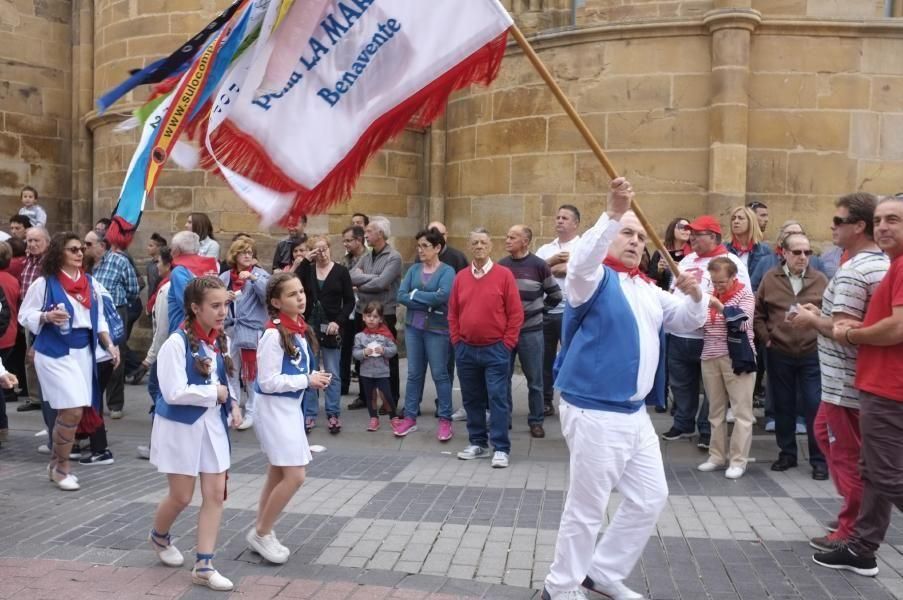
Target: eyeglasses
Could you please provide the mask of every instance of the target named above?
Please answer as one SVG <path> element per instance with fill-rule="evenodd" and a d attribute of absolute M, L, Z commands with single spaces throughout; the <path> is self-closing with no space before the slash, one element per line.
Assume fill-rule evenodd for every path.
<path fill-rule="evenodd" d="M 416 248 L 425 249 L 430 249 L 435 247 L 431 244 L 427 243 L 418 243 Z"/>
<path fill-rule="evenodd" d="M 84 254 L 86 250 L 86 246 L 81 246 L 77 247 L 74 246 L 70 247 L 66 247 L 66 251 L 67 251 L 73 254 Z"/>
<path fill-rule="evenodd" d="M 690 232 L 690 236 L 693 237 L 712 236 L 716 235 L 713 232 L 709 231 L 699 231 L 691 230 Z"/>
<path fill-rule="evenodd" d="M 687 231 L 690 229 L 689 224 L 677 224 L 676 228 L 681 231 Z"/>
<path fill-rule="evenodd" d="M 805 256 L 809 257 L 813 255 L 813 251 L 811 250 L 791 250 L 789 251 L 792 255 L 797 256 L 805 255 Z"/>
<path fill-rule="evenodd" d="M 862 220 L 853 217 L 849 217 L 845 219 L 837 216 L 834 216 L 832 220 L 834 226 L 839 227 L 845 224 L 854 224 Z"/>

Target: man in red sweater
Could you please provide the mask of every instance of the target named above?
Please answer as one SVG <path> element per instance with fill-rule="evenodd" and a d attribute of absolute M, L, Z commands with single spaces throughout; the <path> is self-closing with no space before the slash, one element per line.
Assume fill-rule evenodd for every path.
<path fill-rule="evenodd" d="M 524 321 L 524 314 L 515 278 L 510 270 L 495 266 L 490 257 L 492 246 L 490 235 L 486 229 L 478 228 L 470 234 L 471 265 L 459 272 L 455 279 L 450 296 L 448 317 L 451 341 L 455 349 L 455 355 L 464 406 L 467 414 L 467 426 L 470 445 L 456 455 L 459 459 L 466 460 L 489 457 L 489 442 L 493 445 L 492 468 L 504 468 L 509 465 L 510 443 L 508 428 L 510 418 L 507 397 L 509 382 L 508 374 L 511 351 L 517 344 L 520 329 Z M 486 409 L 491 413 L 487 432 Z"/>

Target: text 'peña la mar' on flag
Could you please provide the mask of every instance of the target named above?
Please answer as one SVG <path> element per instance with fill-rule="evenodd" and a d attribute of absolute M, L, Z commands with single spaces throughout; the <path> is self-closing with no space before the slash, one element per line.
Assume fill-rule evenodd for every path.
<path fill-rule="evenodd" d="M 221 80 L 207 120 L 201 128 L 202 166 L 220 172 L 235 190 L 262 217 L 265 225 L 300 213 L 315 214 L 348 197 L 371 155 L 410 124 L 425 126 L 443 112 L 450 94 L 473 83 L 489 84 L 498 73 L 512 19 L 497 0 L 306 0 L 292 2 L 271 32 L 263 28 L 253 47 L 242 53 Z"/>

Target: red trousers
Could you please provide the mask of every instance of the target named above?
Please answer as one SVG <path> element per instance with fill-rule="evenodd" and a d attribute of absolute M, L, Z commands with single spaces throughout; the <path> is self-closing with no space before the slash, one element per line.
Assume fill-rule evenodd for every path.
<path fill-rule="evenodd" d="M 843 497 L 843 504 L 838 515 L 839 528 L 831 539 L 848 539 L 851 535 L 862 503 L 863 485 L 859 468 L 861 445 L 859 421 L 859 410 L 843 407 L 822 400 L 814 422 L 815 437 L 824 455 L 837 491 Z"/>

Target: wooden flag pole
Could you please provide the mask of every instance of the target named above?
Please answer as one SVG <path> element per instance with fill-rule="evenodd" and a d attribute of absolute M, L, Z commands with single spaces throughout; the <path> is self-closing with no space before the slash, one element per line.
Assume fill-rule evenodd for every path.
<path fill-rule="evenodd" d="M 617 172 L 590 130 L 526 38 L 515 24 L 510 29 L 511 34 L 565 111 L 611 179 L 618 178 Z M 637 202 L 634 199 L 631 203 L 631 208 L 646 231 L 648 237 L 655 247 L 659 249 L 668 266 L 675 276 L 679 274 L 678 266 L 651 225 Z"/>

